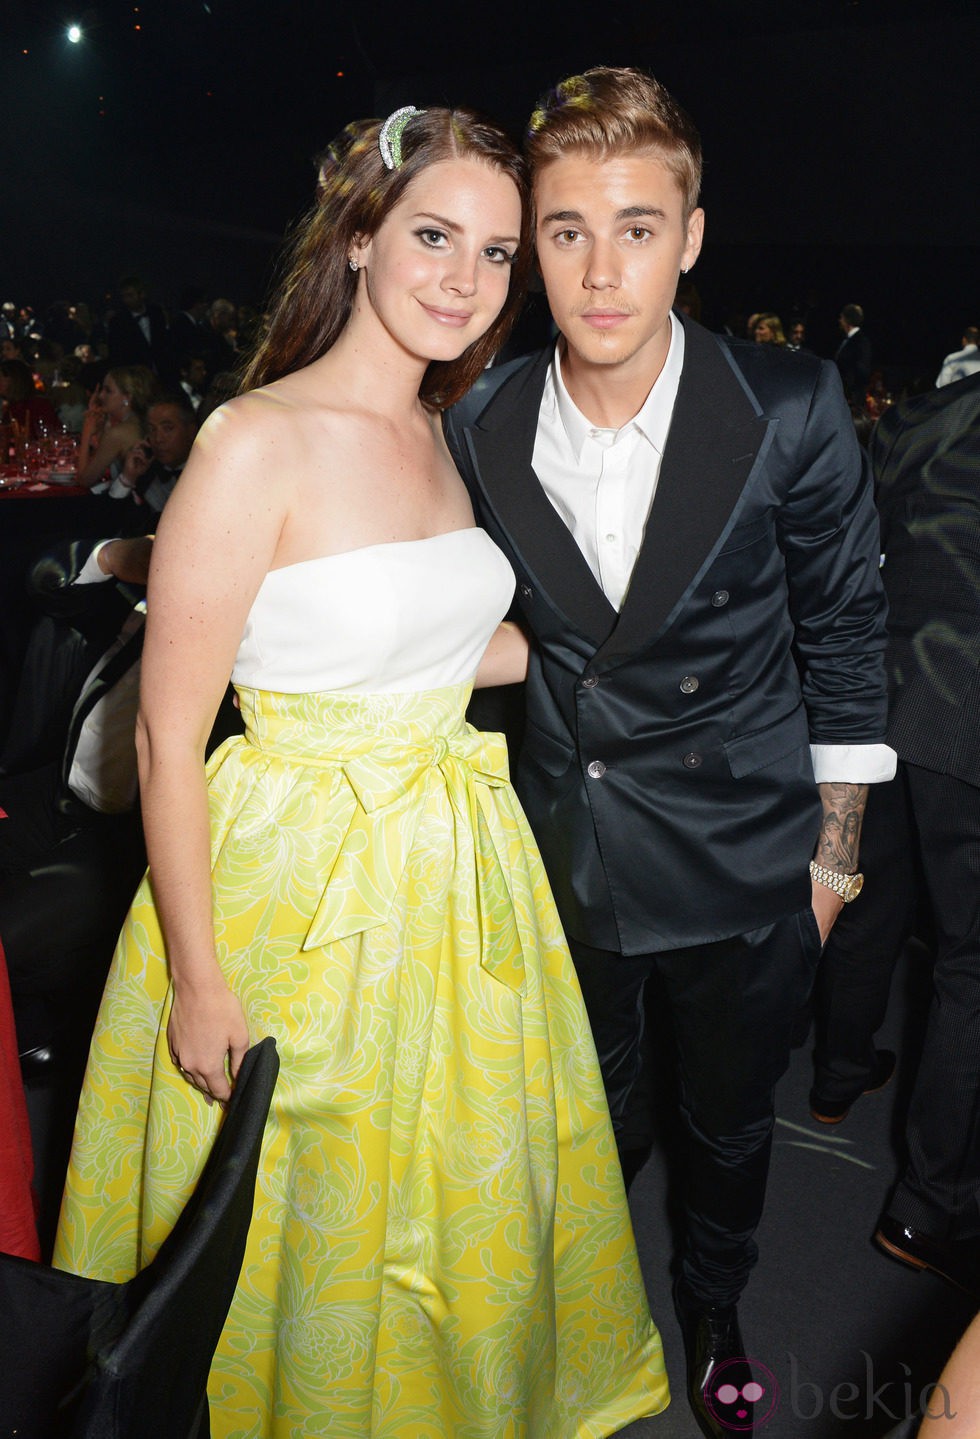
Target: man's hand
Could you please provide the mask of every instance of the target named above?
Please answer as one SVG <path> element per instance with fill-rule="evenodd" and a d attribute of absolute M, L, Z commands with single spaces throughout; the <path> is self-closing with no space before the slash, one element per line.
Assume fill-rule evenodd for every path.
<path fill-rule="evenodd" d="M 148 469 L 152 460 L 152 452 L 146 441 L 140 441 L 131 447 L 126 453 L 120 477 L 121 482 L 132 489 Z"/>
<path fill-rule="evenodd" d="M 97 563 L 104 573 L 126 583 L 146 586 L 154 536 L 150 535 L 131 538 L 113 539 L 103 546 L 97 555 Z"/>
<path fill-rule="evenodd" d="M 813 879 L 812 884 L 812 907 L 820 933 L 821 943 L 825 944 L 832 928 L 843 907 L 843 900 L 829 887 Z"/>
<path fill-rule="evenodd" d="M 848 874 L 857 872 L 860 835 L 868 794 L 868 786 L 841 782 L 821 783 L 819 789 L 824 812 L 822 825 L 814 857 L 821 866 Z M 812 906 L 824 944 L 843 906 L 843 900 L 831 889 L 815 880 L 812 884 Z"/>

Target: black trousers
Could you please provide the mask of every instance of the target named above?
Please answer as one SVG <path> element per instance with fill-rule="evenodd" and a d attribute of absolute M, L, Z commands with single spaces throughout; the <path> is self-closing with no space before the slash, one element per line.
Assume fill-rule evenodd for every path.
<path fill-rule="evenodd" d="M 810 992 L 820 948 L 819 931 L 810 909 L 742 936 L 674 951 L 628 957 L 569 942 L 592 1026 L 620 1154 L 651 1147 L 656 1132 L 655 1101 L 643 1048 L 653 1002 L 666 1004 L 676 1050 L 678 1095 L 686 1146 L 685 1239 L 680 1270 L 690 1292 L 707 1304 L 731 1304 L 738 1299 L 757 1256 L 754 1234 L 763 1209 L 774 1122 L 774 1088 L 787 1066 L 795 1018 Z"/>
<path fill-rule="evenodd" d="M 908 1165 L 887 1209 L 895 1219 L 940 1239 L 980 1237 L 980 787 L 902 762 L 895 780 L 871 789 L 861 840 L 861 865 L 867 879 L 861 896 L 840 915 L 825 950 L 818 986 L 818 1036 L 815 1084 L 822 1098 L 846 1100 L 860 1093 L 873 1065 L 873 1036 L 884 1017 L 893 967 L 913 927 L 917 898 L 924 888 L 931 905 L 935 934 L 933 995 L 907 1122 Z"/>

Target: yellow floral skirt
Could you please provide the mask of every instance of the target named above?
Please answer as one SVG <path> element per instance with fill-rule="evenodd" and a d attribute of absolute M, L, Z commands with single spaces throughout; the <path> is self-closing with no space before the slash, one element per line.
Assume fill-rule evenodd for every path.
<path fill-rule="evenodd" d="M 503 740 L 464 724 L 468 686 L 414 694 L 366 695 L 240 693 L 247 736 L 227 742 L 209 761 L 215 929 L 219 959 L 247 1014 L 251 1036 L 274 1035 L 283 1064 L 264 1140 L 246 1260 L 208 1384 L 214 1439 L 554 1439 L 608 1435 L 669 1399 L 659 1337 L 649 1316 L 602 1086 L 586 1016 L 539 855 L 509 781 Z M 55 1263 L 74 1272 L 121 1282 L 150 1262 L 194 1187 L 221 1115 L 175 1071 L 165 1040 L 172 992 L 148 875 L 124 926 L 94 1037 L 63 1205 Z"/>

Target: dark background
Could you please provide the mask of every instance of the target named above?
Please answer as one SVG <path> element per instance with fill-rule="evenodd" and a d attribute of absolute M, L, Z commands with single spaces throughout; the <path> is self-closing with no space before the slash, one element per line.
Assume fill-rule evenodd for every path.
<path fill-rule="evenodd" d="M 3 216 L 0 232 L 0 298 L 43 305 L 70 297 L 98 305 L 124 270 L 143 273 L 152 297 L 172 306 L 182 285 L 195 282 L 239 302 L 262 303 L 283 231 L 312 198 L 315 156 L 348 118 L 386 113 L 400 103 L 471 103 L 494 114 L 518 135 L 536 96 L 559 76 L 595 63 L 640 64 L 655 72 L 693 114 L 705 149 L 706 246 L 695 273 L 707 323 L 717 329 L 729 315 L 766 308 L 807 314 L 815 349 L 832 353 L 841 303 L 863 303 L 878 355 L 898 380 L 935 368 L 968 323 L 980 323 L 980 187 L 978 180 L 980 9 L 975 0 L 686 0 L 578 0 L 435 4 L 405 0 L 141 0 L 95 0 L 72 9 L 70 0 L 2 0 Z M 64 28 L 73 20 L 85 27 L 81 45 L 68 44 Z"/>

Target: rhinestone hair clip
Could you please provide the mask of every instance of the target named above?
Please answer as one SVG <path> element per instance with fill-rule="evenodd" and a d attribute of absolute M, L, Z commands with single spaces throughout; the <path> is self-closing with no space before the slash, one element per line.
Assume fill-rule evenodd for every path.
<path fill-rule="evenodd" d="M 413 115 L 426 113 L 411 104 L 395 110 L 384 122 L 379 133 L 378 143 L 382 160 L 388 170 L 396 170 L 400 168 L 402 161 L 401 147 L 402 135 L 407 124 Z"/>

